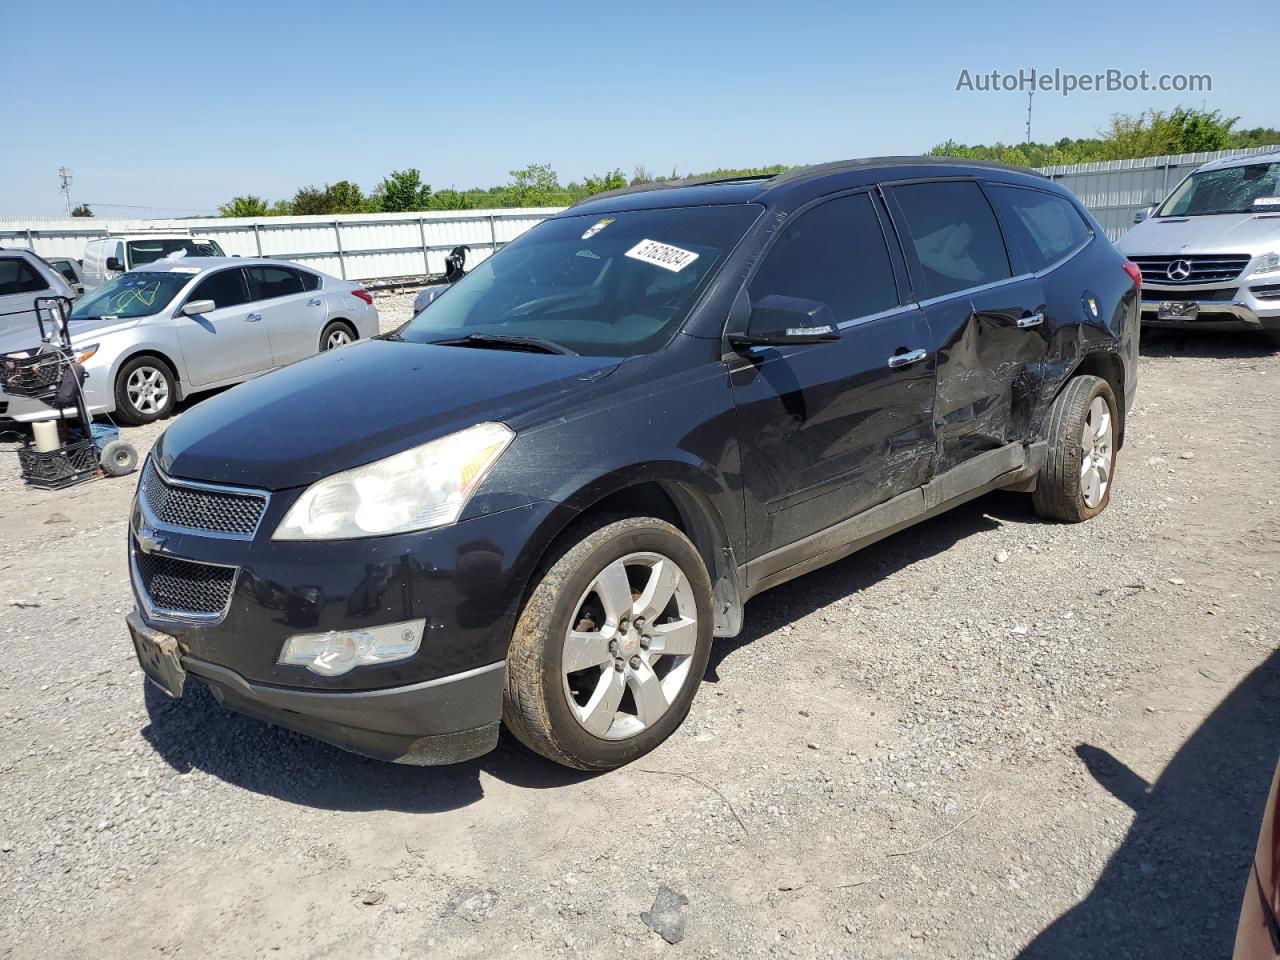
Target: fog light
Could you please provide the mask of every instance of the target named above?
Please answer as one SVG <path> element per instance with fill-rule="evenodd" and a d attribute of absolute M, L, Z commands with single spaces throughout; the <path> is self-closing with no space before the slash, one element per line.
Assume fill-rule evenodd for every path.
<path fill-rule="evenodd" d="M 412 657 L 419 649 L 425 625 L 424 619 L 362 629 L 295 635 L 287 640 L 278 659 L 278 663 L 303 666 L 312 672 L 324 676 L 335 676 L 343 674 L 358 666 L 391 662 Z"/>

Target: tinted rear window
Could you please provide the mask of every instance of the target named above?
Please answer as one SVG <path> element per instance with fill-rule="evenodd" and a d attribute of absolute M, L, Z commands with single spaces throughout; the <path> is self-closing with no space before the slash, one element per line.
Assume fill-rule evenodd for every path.
<path fill-rule="evenodd" d="M 962 181 L 912 184 L 895 187 L 894 193 L 902 210 L 924 277 L 928 297 L 938 297 L 1011 277 L 1010 260 L 994 213 L 977 183 Z"/>

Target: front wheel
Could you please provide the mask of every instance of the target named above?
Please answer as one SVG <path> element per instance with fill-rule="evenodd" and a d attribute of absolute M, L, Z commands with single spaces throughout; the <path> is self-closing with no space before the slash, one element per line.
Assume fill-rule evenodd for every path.
<path fill-rule="evenodd" d="M 118 373 L 116 385 L 116 412 L 119 419 L 129 425 L 144 425 L 170 415 L 174 407 L 176 391 L 174 374 L 165 362 L 154 357 L 145 356 L 129 360 Z"/>
<path fill-rule="evenodd" d="M 1108 505 L 1113 484 L 1116 461 L 1117 411 L 1116 399 L 1110 385 L 1099 377 L 1085 375 L 1072 379 L 1054 403 L 1049 414 L 1047 433 L 1048 451 L 1033 496 L 1034 509 L 1041 517 L 1067 522 L 1081 522 L 1100 514 Z"/>
<path fill-rule="evenodd" d="M 673 526 L 655 518 L 631 518 L 605 524 L 574 543 L 541 575 L 518 620 L 508 653 L 504 721 L 513 734 L 532 750 L 563 765 L 586 770 L 612 769 L 642 756 L 664 741 L 685 719 L 707 664 L 712 638 L 713 616 L 711 585 L 704 564 L 691 542 Z"/>

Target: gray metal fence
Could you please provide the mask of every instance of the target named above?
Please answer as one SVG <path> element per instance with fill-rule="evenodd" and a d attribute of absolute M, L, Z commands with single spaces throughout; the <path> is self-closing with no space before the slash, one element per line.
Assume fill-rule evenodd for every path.
<path fill-rule="evenodd" d="M 1109 238 L 1115 241 L 1133 225 L 1133 217 L 1137 211 L 1162 201 L 1185 176 L 1204 163 L 1221 158 L 1278 151 L 1280 146 L 1273 146 L 1121 160 L 1039 168 L 1038 172 L 1062 184 L 1074 192 L 1104 228 Z"/>

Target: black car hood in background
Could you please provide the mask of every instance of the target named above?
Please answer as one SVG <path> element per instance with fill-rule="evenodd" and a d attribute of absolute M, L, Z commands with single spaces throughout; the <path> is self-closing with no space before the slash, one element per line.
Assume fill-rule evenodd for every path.
<path fill-rule="evenodd" d="M 309 484 L 332 473 L 369 463 L 479 422 L 504 420 L 604 376 L 620 364 L 616 358 L 561 355 L 373 340 L 320 354 L 197 403 L 170 426 L 155 446 L 160 467 L 175 477 L 276 490 Z"/>

